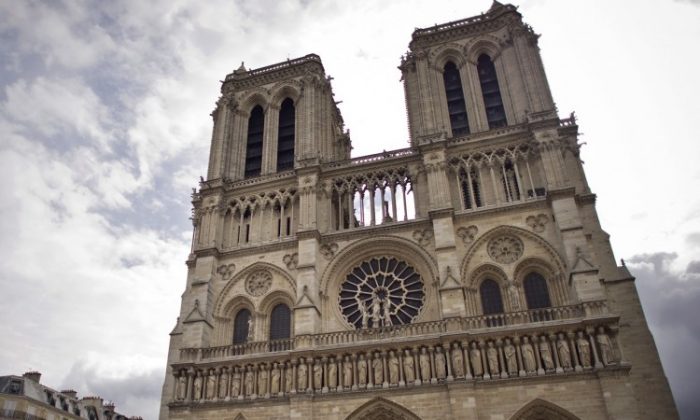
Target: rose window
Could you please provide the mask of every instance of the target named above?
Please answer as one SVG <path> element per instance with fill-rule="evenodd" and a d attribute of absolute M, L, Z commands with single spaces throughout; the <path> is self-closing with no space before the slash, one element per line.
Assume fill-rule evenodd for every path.
<path fill-rule="evenodd" d="M 502 236 L 492 239 L 489 243 L 487 249 L 489 254 L 494 261 L 504 264 L 509 264 L 515 261 L 521 257 L 523 253 L 523 244 L 521 240 L 513 236 Z"/>
<path fill-rule="evenodd" d="M 411 266 L 405 262 L 392 257 L 375 257 L 361 263 L 349 272 L 341 286 L 339 296 L 339 302 L 341 310 L 346 320 L 357 328 L 369 328 L 386 327 L 411 323 L 419 314 L 424 304 L 425 298 L 424 283 L 419 273 Z"/>

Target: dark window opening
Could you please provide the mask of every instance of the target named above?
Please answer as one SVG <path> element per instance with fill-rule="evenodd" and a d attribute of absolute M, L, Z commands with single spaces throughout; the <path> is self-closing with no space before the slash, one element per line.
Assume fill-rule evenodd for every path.
<path fill-rule="evenodd" d="M 490 279 L 486 279 L 481 283 L 480 290 L 481 300 L 484 315 L 503 313 L 504 312 L 502 298 L 500 288 L 496 281 Z"/>
<path fill-rule="evenodd" d="M 502 178 L 503 189 L 508 201 L 515 201 L 520 199 L 520 192 L 519 181 L 511 161 L 507 160 L 504 164 Z"/>
<path fill-rule="evenodd" d="M 247 309 L 241 309 L 237 314 L 234 321 L 234 327 L 233 344 L 242 344 L 246 342 L 248 338 L 249 332 L 249 321 L 251 317 L 251 312 Z"/>
<path fill-rule="evenodd" d="M 479 76 L 487 119 L 490 129 L 507 126 L 505 113 L 501 96 L 495 68 L 491 59 L 487 54 L 483 54 L 478 58 L 477 69 Z"/>
<path fill-rule="evenodd" d="M 279 118 L 277 160 L 277 171 L 293 169 L 294 165 L 295 131 L 295 110 L 293 102 L 289 97 L 282 102 L 280 110 Z"/>
<path fill-rule="evenodd" d="M 291 313 L 289 307 L 284 304 L 278 304 L 272 310 L 270 318 L 270 340 L 288 339 L 291 335 Z"/>
<path fill-rule="evenodd" d="M 444 68 L 443 76 L 449 116 L 453 136 L 457 136 L 469 134 L 469 124 L 459 70 L 453 62 L 447 62 Z"/>
<path fill-rule="evenodd" d="M 291 235 L 291 219 L 292 218 L 288 217 L 286 219 L 286 233 L 287 235 Z"/>
<path fill-rule="evenodd" d="M 475 169 L 471 167 L 469 174 L 463 169 L 460 170 L 461 187 L 464 206 L 465 209 L 472 209 L 473 206 L 480 207 L 482 206 L 482 201 L 479 183 L 478 175 Z"/>
<path fill-rule="evenodd" d="M 547 283 L 543 276 L 536 272 L 532 272 L 525 277 L 524 284 L 524 288 L 527 304 L 529 309 L 535 309 L 551 307 L 551 303 Z"/>
<path fill-rule="evenodd" d="M 246 178 L 258 176 L 261 174 L 263 142 L 264 120 L 264 113 L 262 107 L 258 105 L 251 112 L 248 124 L 248 129 L 245 164 L 245 171 L 244 175 Z"/>

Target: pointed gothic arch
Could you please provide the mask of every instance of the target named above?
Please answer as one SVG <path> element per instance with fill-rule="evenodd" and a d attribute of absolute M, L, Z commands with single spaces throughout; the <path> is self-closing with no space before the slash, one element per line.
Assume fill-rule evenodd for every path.
<path fill-rule="evenodd" d="M 404 407 L 396 403 L 381 397 L 377 397 L 362 405 L 350 414 L 345 420 L 420 420 L 419 417 Z"/>
<path fill-rule="evenodd" d="M 567 410 L 555 404 L 545 400 L 538 398 L 524 405 L 510 417 L 510 420 L 580 420 L 579 418 Z"/>

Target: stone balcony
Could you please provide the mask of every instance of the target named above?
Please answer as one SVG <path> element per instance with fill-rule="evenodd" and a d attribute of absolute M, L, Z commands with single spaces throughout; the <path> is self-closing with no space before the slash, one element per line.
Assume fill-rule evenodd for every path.
<path fill-rule="evenodd" d="M 173 407 L 198 402 L 238 402 L 266 398 L 279 398 L 301 393 L 322 394 L 431 385 L 452 382 L 520 379 L 552 375 L 568 375 L 610 370 L 628 369 L 617 342 L 618 316 L 608 312 L 604 301 L 595 301 L 566 306 L 494 315 L 457 318 L 385 328 L 345 331 L 295 337 L 291 339 L 217 347 L 180 349 L 180 359 L 171 366 L 177 385 L 171 403 Z"/>

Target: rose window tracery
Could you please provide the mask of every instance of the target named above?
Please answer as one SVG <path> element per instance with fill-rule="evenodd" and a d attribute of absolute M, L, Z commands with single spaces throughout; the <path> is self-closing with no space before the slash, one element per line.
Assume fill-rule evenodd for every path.
<path fill-rule="evenodd" d="M 272 282 L 272 276 L 270 272 L 266 270 L 259 270 L 249 275 L 246 280 L 245 287 L 247 292 L 252 296 L 261 296 L 269 290 L 271 286 Z"/>
<path fill-rule="evenodd" d="M 502 236 L 492 239 L 489 243 L 487 248 L 489 256 L 496 262 L 504 264 L 509 264 L 515 261 L 521 257 L 523 253 L 523 243 L 519 238 L 507 235 L 508 236 Z"/>
<path fill-rule="evenodd" d="M 350 271 L 341 285 L 339 296 L 339 305 L 346 320 L 357 328 L 369 328 L 386 327 L 411 323 L 418 315 L 423 307 L 425 299 L 425 290 L 423 280 L 415 268 L 405 262 L 393 257 L 374 257 L 359 264 Z"/>

